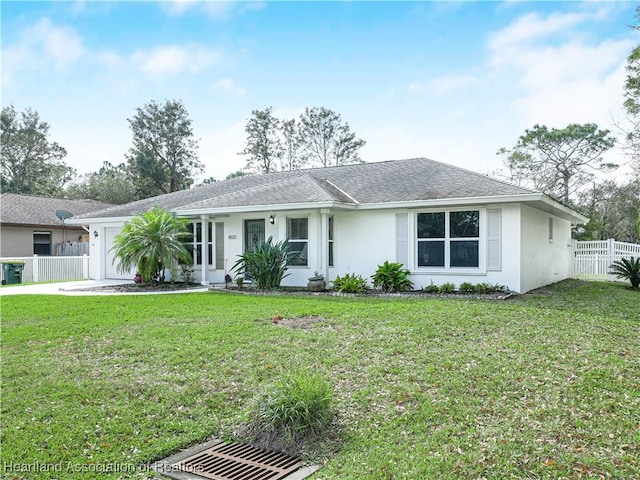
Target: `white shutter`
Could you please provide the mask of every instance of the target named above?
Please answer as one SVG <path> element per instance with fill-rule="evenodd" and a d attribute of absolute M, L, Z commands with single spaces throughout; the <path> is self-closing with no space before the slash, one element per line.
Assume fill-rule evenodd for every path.
<path fill-rule="evenodd" d="M 216 270 L 224 270 L 225 266 L 224 249 L 224 223 L 220 222 L 215 222 L 215 266 Z"/>
<path fill-rule="evenodd" d="M 502 234 L 501 223 L 501 210 L 497 209 L 493 210 L 487 210 L 487 270 L 498 271 L 502 270 L 502 259 L 501 238 Z"/>
<path fill-rule="evenodd" d="M 404 268 L 409 268 L 408 265 L 408 213 L 401 213 L 396 215 L 396 262 L 404 264 Z"/>

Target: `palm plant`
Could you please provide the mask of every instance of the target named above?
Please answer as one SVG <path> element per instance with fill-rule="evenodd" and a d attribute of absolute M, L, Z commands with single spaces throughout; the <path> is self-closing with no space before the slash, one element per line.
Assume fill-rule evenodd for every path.
<path fill-rule="evenodd" d="M 615 275 L 619 279 L 621 278 L 629 280 L 633 289 L 637 289 L 640 285 L 640 257 L 635 258 L 633 256 L 628 259 L 624 258 L 613 262 L 610 266 L 609 274 Z"/>
<path fill-rule="evenodd" d="M 279 287 L 282 279 L 286 277 L 285 271 L 298 254 L 298 252 L 289 251 L 289 245 L 286 240 L 273 244 L 273 240 L 270 236 L 266 241 L 259 244 L 252 250 L 244 252 L 235 263 L 232 268 L 233 271 L 247 274 L 255 280 L 259 289 L 274 289 Z"/>
<path fill-rule="evenodd" d="M 155 207 L 150 210 L 136 215 L 126 224 L 122 230 L 114 239 L 114 244 L 111 250 L 115 252 L 115 257 L 119 262 L 118 271 L 127 272 L 137 268 L 145 283 L 151 283 L 155 281 L 165 282 L 164 268 L 176 263 L 181 264 L 191 264 L 192 260 L 191 255 L 184 242 L 192 234 L 187 230 L 188 220 L 177 217 L 171 213 L 159 207 Z"/>

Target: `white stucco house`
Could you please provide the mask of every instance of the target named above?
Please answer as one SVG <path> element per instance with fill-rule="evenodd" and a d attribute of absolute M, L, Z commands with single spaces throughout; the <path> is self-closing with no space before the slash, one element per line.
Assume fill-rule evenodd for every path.
<path fill-rule="evenodd" d="M 192 221 L 194 261 L 198 282 L 205 284 L 222 282 L 242 251 L 271 236 L 276 241 L 288 239 L 292 248 L 301 253 L 282 285 L 303 287 L 316 270 L 329 280 L 351 272 L 369 278 L 384 260 L 402 262 L 410 271 L 415 287 L 452 282 L 458 285 L 463 282 L 500 284 L 520 293 L 567 278 L 571 271 L 571 230 L 574 225 L 589 221 L 586 217 L 542 194 L 502 182 L 480 174 L 424 158 L 411 159 L 245 176 L 134 202 L 74 217 L 70 222 L 87 227 L 90 233 L 90 276 L 95 279 L 132 278 L 135 272 L 119 273 L 110 250 L 114 237 L 132 215 L 158 205 Z"/>

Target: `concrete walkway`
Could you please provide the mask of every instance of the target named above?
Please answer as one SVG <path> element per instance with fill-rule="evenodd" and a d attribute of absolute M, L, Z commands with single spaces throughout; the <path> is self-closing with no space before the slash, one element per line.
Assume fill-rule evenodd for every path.
<path fill-rule="evenodd" d="M 207 291 L 209 287 L 203 286 L 190 289 L 171 291 L 145 292 L 126 292 L 104 291 L 93 291 L 92 288 L 127 284 L 131 284 L 132 280 L 84 280 L 80 281 L 9 286 L 0 287 L 0 297 L 11 295 L 33 294 L 48 295 L 66 295 L 71 296 L 86 295 L 134 295 L 157 294 L 172 294 L 203 291 Z"/>

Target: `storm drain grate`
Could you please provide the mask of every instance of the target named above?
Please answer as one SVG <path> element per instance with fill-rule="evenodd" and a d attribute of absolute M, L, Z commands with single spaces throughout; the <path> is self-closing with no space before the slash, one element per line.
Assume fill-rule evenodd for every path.
<path fill-rule="evenodd" d="M 264 451 L 248 445 L 220 442 L 171 466 L 177 470 L 195 474 L 213 480 L 277 480 L 282 479 L 300 468 L 302 463 L 297 459 L 281 453 Z"/>

